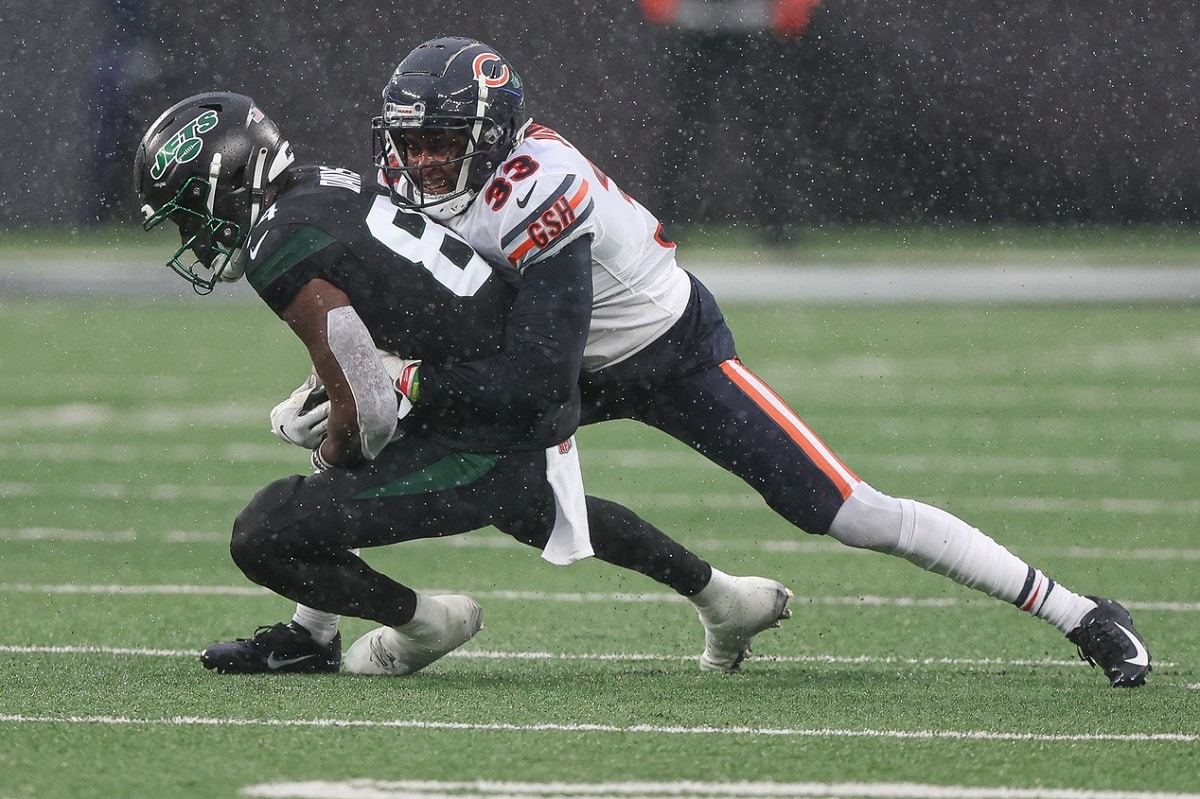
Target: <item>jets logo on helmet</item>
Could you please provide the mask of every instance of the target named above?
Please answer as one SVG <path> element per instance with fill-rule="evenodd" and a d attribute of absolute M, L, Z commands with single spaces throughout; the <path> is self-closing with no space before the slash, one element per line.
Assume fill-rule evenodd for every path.
<path fill-rule="evenodd" d="M 183 241 L 166 265 L 190 282 L 199 293 L 210 293 L 218 280 L 231 281 L 241 277 L 246 261 L 245 245 L 249 233 L 263 210 L 268 186 L 281 177 L 294 160 L 292 149 L 273 122 L 247 96 L 226 92 L 211 92 L 187 98 L 163 112 L 147 130 L 137 150 L 134 167 L 134 184 L 142 204 L 143 227 L 149 230 L 169 220 L 179 228 Z"/>
<path fill-rule="evenodd" d="M 204 142 L 200 136 L 217 126 L 219 119 L 217 113 L 212 110 L 208 110 L 185 126 L 162 146 L 154 156 L 154 162 L 150 170 L 150 176 L 155 180 L 161 179 L 172 163 L 183 164 L 196 160 L 203 148 Z"/>

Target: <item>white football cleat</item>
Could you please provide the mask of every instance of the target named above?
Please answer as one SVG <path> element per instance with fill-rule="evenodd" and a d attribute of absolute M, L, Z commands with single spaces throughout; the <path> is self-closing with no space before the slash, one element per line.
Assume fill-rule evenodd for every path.
<path fill-rule="evenodd" d="M 729 575 L 714 568 L 712 579 L 705 588 L 690 599 L 697 607 L 699 617 L 705 629 L 705 648 L 700 658 L 700 667 L 704 670 L 730 672 L 737 671 L 743 659 L 750 655 L 750 647 L 753 637 L 766 629 L 780 626 L 779 622 L 792 616 L 788 603 L 793 591 L 776 581 L 759 577 L 738 577 Z"/>
<path fill-rule="evenodd" d="M 465 595 L 429 596 L 418 593 L 417 610 L 411 622 L 398 627 L 380 627 L 360 637 L 343 656 L 343 670 L 353 674 L 398 676 L 415 673 L 470 640 L 482 626 L 482 608 L 476 601 Z"/>

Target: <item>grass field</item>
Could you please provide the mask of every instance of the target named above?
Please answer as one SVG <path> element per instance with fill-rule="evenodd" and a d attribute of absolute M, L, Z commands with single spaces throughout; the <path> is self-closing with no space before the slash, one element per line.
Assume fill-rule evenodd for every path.
<path fill-rule="evenodd" d="M 0 387 L 0 597 L 0 799 L 151 797 L 934 797 L 1099 799 L 1200 796 L 1200 497 L 1200 340 L 1196 308 L 1188 305 L 727 307 L 744 359 L 793 405 L 858 474 L 888 493 L 917 497 L 954 510 L 1068 586 L 1126 602 L 1155 654 L 1155 669 L 1144 689 L 1115 692 L 1054 629 L 1014 609 L 885 556 L 859 553 L 793 531 L 736 480 L 656 432 L 619 422 L 587 429 L 579 437 L 590 491 L 630 505 L 726 570 L 780 578 L 794 589 L 794 618 L 761 637 L 742 675 L 712 675 L 696 669 L 703 635 L 692 608 L 647 580 L 591 561 L 559 569 L 493 531 L 372 551 L 370 561 L 424 590 L 470 592 L 484 604 L 486 627 L 460 651 L 410 678 L 216 676 L 203 670 L 194 655 L 207 644 L 290 616 L 291 605 L 248 584 L 227 557 L 232 517 L 262 484 L 304 466 L 303 454 L 274 440 L 265 413 L 304 374 L 303 350 L 267 311 L 251 303 L 146 298 L 0 301 L 5 382 Z M 371 625 L 347 619 L 342 630 L 350 641 Z"/>

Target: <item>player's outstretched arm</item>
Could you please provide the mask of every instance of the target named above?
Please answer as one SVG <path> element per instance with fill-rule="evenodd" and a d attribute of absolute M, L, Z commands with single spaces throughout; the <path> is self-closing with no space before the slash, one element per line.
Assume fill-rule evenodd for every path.
<path fill-rule="evenodd" d="M 488 358 L 446 366 L 421 365 L 419 372 L 420 389 L 417 404 L 452 405 L 495 412 L 516 406 L 543 410 L 567 401 L 578 382 L 591 317 L 592 295 L 590 238 L 583 237 L 568 244 L 560 253 L 527 268 L 522 275 L 522 283 L 509 318 L 504 352 Z"/>

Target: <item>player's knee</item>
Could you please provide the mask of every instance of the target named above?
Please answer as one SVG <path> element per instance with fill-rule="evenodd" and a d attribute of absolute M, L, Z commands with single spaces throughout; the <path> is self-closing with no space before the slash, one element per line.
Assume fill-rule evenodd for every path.
<path fill-rule="evenodd" d="M 813 534 L 823 534 L 829 531 L 831 524 L 843 502 L 840 495 L 832 485 L 812 490 L 798 489 L 793 486 L 768 484 L 760 488 L 760 494 L 770 508 L 801 530 Z"/>
<path fill-rule="evenodd" d="M 269 539 L 263 527 L 256 523 L 258 515 L 251 510 L 250 505 L 236 517 L 230 542 L 230 554 L 233 561 L 250 580 L 261 584 L 261 577 L 266 564 L 271 560 L 270 554 Z"/>
<path fill-rule="evenodd" d="M 269 565 L 283 555 L 280 537 L 271 524 L 273 513 L 282 503 L 285 495 L 290 495 L 292 478 L 286 478 L 272 483 L 262 489 L 238 515 L 234 522 L 230 543 L 230 553 L 234 562 L 248 578 L 257 583 L 264 584 L 264 575 L 269 569 Z"/>
<path fill-rule="evenodd" d="M 903 534 L 905 513 L 902 500 L 885 495 L 865 483 L 859 483 L 838 511 L 829 529 L 829 535 L 840 542 L 849 546 L 883 552 L 893 553 L 897 551 Z"/>
<path fill-rule="evenodd" d="M 513 518 L 496 519 L 493 523 L 496 528 L 520 542 L 529 546 L 537 548 L 544 548 L 548 542 L 555 520 L 553 507 L 539 509 L 535 503 L 531 503 L 526 511 Z"/>

